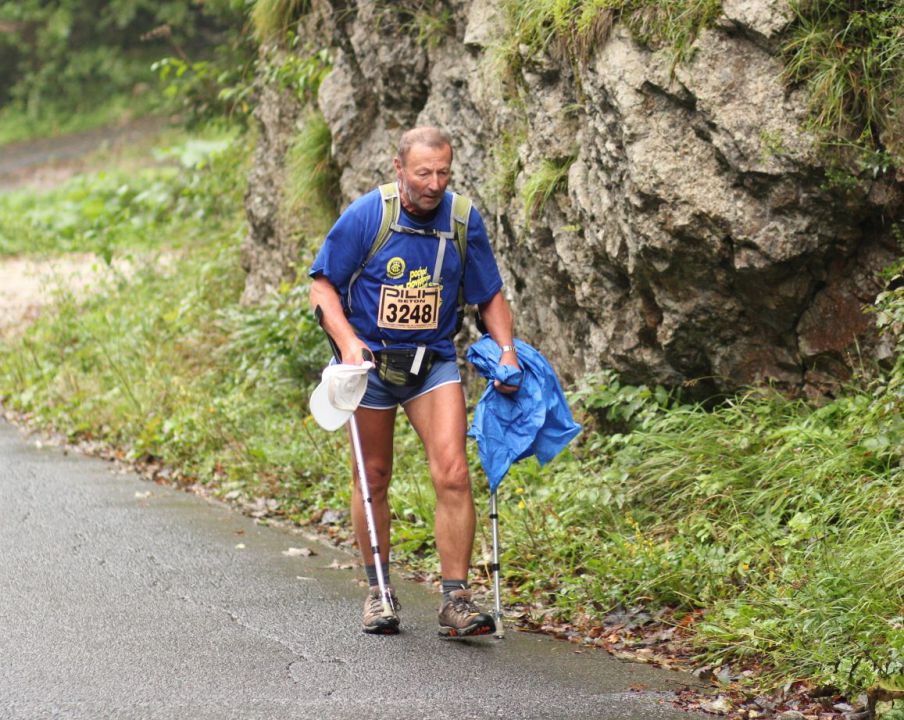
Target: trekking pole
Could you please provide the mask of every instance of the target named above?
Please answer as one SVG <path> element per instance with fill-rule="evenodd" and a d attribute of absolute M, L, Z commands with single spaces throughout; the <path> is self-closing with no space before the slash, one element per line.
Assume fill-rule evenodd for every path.
<path fill-rule="evenodd" d="M 375 566 L 382 607 L 382 617 L 389 618 L 394 617 L 393 607 L 388 587 L 383 576 L 381 556 L 372 504 L 372 500 L 368 485 L 355 415 L 354 412 L 348 420 L 354 459 L 356 467 L 365 515 L 372 555 Z M 326 336 L 336 361 L 341 363 L 341 354 L 335 342 L 323 326 L 323 313 L 319 304 L 315 310 L 315 314 L 320 325 Z M 372 359 L 368 358 L 365 354 L 364 360 Z"/>
<path fill-rule="evenodd" d="M 498 525 L 497 494 L 496 490 L 492 490 L 490 498 L 490 517 L 491 521 L 493 549 L 492 554 L 492 563 L 495 600 L 495 609 L 494 614 L 496 630 L 494 636 L 499 639 L 504 638 L 504 633 L 503 616 L 501 607 L 500 582 L 499 543 Z"/>
<path fill-rule="evenodd" d="M 353 414 L 349 421 L 350 432 L 357 471 L 373 558 L 375 566 L 382 606 L 382 616 L 387 618 L 394 617 L 394 613 L 390 594 L 383 575 L 381 558 L 372 505 L 372 500 L 366 477 L 357 424 Z"/>

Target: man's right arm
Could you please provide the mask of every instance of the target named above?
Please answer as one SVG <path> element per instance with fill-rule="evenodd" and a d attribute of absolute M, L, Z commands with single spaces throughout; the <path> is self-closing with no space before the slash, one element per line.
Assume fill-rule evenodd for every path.
<path fill-rule="evenodd" d="M 309 297 L 311 307 L 315 310 L 320 307 L 322 314 L 322 324 L 324 329 L 332 338 L 339 349 L 343 363 L 360 365 L 364 359 L 364 350 L 369 350 L 368 345 L 358 338 L 353 328 L 346 318 L 337 289 L 323 274 L 316 276 L 312 281 Z"/>

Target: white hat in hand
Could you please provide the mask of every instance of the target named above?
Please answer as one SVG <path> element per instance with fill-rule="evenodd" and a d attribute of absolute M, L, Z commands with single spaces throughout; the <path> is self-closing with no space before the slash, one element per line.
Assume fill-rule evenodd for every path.
<path fill-rule="evenodd" d="M 370 362 L 365 362 L 360 365 L 348 364 L 330 364 L 323 370 L 321 382 L 313 392 L 310 399 L 310 411 L 317 423 L 326 430 L 333 431 L 344 425 L 354 412 L 366 391 L 367 383 L 367 373 L 374 365 Z"/>

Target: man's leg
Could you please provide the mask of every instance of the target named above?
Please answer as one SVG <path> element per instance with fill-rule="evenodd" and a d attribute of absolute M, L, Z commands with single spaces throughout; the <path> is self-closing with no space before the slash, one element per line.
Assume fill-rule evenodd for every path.
<path fill-rule="evenodd" d="M 473 603 L 467 583 L 475 530 L 475 513 L 465 450 L 466 432 L 466 413 L 462 389 L 459 382 L 440 386 L 405 405 L 406 412 L 424 444 L 437 499 L 435 533 L 443 580 L 443 600 L 439 613 L 439 633 L 450 638 L 486 634 L 495 631 L 494 619 Z"/>
<path fill-rule="evenodd" d="M 355 415 L 368 485 L 384 576 L 388 584 L 388 573 L 390 522 L 388 498 L 388 487 L 391 479 L 393 430 L 396 409 L 376 410 L 359 407 Z M 399 619 L 396 611 L 391 615 L 385 614 L 383 601 L 380 593 L 368 526 L 362 498 L 357 465 L 353 460 L 353 473 L 354 477 L 351 509 L 356 538 L 365 564 L 370 586 L 363 613 L 363 631 L 373 634 L 397 634 L 399 627 Z M 399 609 L 395 596 L 391 594 L 394 611 Z"/>
<path fill-rule="evenodd" d="M 380 551 L 384 562 L 389 559 L 390 519 L 388 492 L 392 470 L 395 409 L 377 410 L 359 407 L 355 413 L 372 505 Z M 357 541 L 365 564 L 373 564 L 373 559 L 357 469 L 353 459 L 353 471 L 354 479 L 351 508 L 353 525 Z"/>
<path fill-rule="evenodd" d="M 462 389 L 460 383 L 451 383 L 439 387 L 407 403 L 405 409 L 412 424 L 424 444 L 436 496 L 435 527 L 436 544 L 443 577 L 466 580 L 470 563 L 475 529 L 475 513 L 465 450 L 466 430 L 466 411 Z"/>

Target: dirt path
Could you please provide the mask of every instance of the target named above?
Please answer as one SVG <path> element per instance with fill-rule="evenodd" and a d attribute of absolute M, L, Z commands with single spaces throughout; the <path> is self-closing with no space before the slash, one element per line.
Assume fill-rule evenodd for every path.
<path fill-rule="evenodd" d="M 139 118 L 119 126 L 98 128 L 57 137 L 43 138 L 0 146 L 0 192 L 24 187 L 45 188 L 58 184 L 86 169 L 86 158 L 100 149 L 108 149 L 114 152 L 160 132 L 169 123 L 165 118 L 153 117 L 149 118 Z"/>
<path fill-rule="evenodd" d="M 40 315 L 42 308 L 50 304 L 62 295 L 71 293 L 77 297 L 84 297 L 94 289 L 115 277 L 117 273 L 131 274 L 132 265 L 124 261 L 114 261 L 113 267 L 109 267 L 93 254 L 80 253 L 45 259 L 20 258 L 0 259 L 0 341 L 15 337 Z"/>
<path fill-rule="evenodd" d="M 99 128 L 63 136 L 10 144 L 0 147 L 0 193 L 20 189 L 44 190 L 53 187 L 98 164 L 98 151 L 105 150 L 115 156 L 120 151 L 159 134 L 168 123 L 164 118 L 140 118 L 120 126 Z M 72 293 L 77 297 L 83 297 L 120 273 L 131 274 L 133 265 L 125 261 L 114 261 L 112 269 L 92 253 L 74 253 L 48 258 L 13 257 L 0 259 L 0 341 L 16 336 L 38 317 L 42 309 L 63 294 Z"/>

